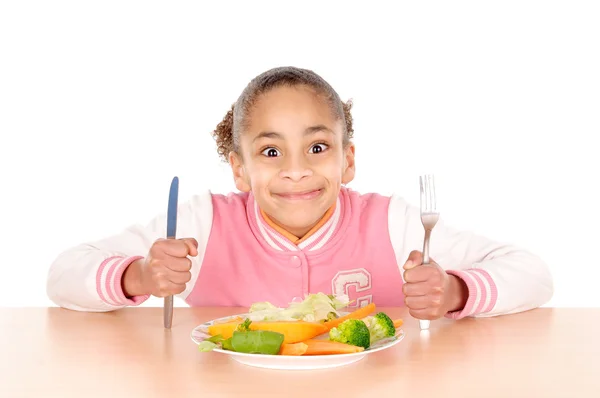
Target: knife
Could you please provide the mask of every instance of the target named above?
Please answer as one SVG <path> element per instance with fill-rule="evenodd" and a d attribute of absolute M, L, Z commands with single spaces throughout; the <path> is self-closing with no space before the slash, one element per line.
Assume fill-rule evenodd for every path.
<path fill-rule="evenodd" d="M 169 195 L 167 217 L 167 239 L 176 239 L 177 214 L 179 181 L 177 176 L 175 176 L 171 183 Z M 164 306 L 163 310 L 164 324 L 164 328 L 170 329 L 172 324 L 173 310 L 173 296 L 169 295 L 164 298 Z"/>

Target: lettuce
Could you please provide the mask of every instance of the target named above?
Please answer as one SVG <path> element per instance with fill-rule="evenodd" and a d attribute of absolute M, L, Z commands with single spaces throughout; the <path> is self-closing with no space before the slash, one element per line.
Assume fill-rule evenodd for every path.
<path fill-rule="evenodd" d="M 323 293 L 308 294 L 302 301 L 291 302 L 286 308 L 280 308 L 275 306 L 268 302 L 258 302 L 251 305 L 248 318 L 254 321 L 291 321 L 300 320 L 310 322 L 322 322 L 340 317 L 339 316 L 339 310 L 347 306 L 350 301 L 346 295 L 341 296 L 327 295 Z"/>

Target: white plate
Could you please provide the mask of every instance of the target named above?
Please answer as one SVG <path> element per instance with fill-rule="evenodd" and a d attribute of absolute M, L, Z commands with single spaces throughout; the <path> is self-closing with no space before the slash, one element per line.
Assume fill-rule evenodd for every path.
<path fill-rule="evenodd" d="M 369 355 L 392 347 L 400 342 L 405 336 L 404 332 L 400 328 L 395 335 L 396 336 L 381 340 L 373 344 L 370 348 L 358 353 L 326 355 L 294 356 L 254 354 L 240 353 L 216 348 L 212 351 L 227 355 L 238 362 L 250 366 L 269 369 L 292 370 L 307 370 L 332 368 L 351 364 L 360 360 Z M 193 329 L 191 333 L 191 338 L 194 343 L 198 344 L 210 336 L 207 328 L 215 322 L 220 322 L 235 317 L 235 315 L 213 320 L 200 325 Z M 327 339 L 326 335 L 316 337 Z M 245 313 L 236 316 L 244 317 Z"/>

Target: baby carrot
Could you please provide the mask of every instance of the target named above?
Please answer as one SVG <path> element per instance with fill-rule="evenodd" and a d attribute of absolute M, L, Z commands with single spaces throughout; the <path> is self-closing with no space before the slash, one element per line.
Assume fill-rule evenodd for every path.
<path fill-rule="evenodd" d="M 363 307 L 359 308 L 352 312 L 342 317 L 325 322 L 324 324 L 327 328 L 329 330 L 337 326 L 343 322 L 348 319 L 361 319 L 366 317 L 372 313 L 376 310 L 376 306 L 373 302 Z"/>
<path fill-rule="evenodd" d="M 298 356 L 302 355 L 307 351 L 308 347 L 308 345 L 303 342 L 298 342 L 300 343 L 283 343 L 280 348 L 279 355 Z"/>
<path fill-rule="evenodd" d="M 313 339 L 302 342 L 308 347 L 303 355 L 321 355 L 344 354 L 355 353 L 364 351 L 365 348 L 343 343 L 327 340 Z"/>

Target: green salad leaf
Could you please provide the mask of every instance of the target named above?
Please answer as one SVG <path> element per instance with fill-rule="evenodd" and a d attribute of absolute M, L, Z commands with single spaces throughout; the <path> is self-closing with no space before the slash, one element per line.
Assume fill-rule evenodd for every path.
<path fill-rule="evenodd" d="M 251 305 L 248 318 L 253 321 L 290 321 L 301 320 L 309 322 L 323 322 L 329 320 L 338 318 L 340 309 L 346 307 L 349 303 L 349 298 L 345 295 L 341 296 L 327 295 L 323 293 L 315 293 L 307 295 L 302 301 L 291 302 L 286 308 L 279 308 L 268 302 L 258 302 Z"/>
<path fill-rule="evenodd" d="M 219 334 L 206 339 L 199 343 L 198 347 L 199 351 L 204 352 L 212 351 L 215 348 L 217 348 L 219 343 L 223 343 L 224 340 L 222 336 Z"/>

